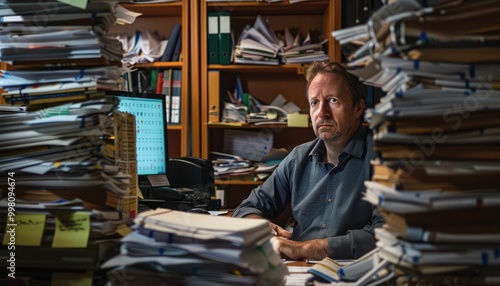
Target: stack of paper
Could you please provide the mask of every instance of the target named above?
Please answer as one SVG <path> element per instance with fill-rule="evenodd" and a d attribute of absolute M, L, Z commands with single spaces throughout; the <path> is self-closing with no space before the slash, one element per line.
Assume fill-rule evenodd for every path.
<path fill-rule="evenodd" d="M 247 25 L 242 32 L 238 41 L 235 47 L 234 56 L 235 54 L 235 63 L 246 64 L 253 64 L 276 65 L 280 63 L 278 56 L 278 54 L 281 50 L 280 43 L 272 29 L 266 21 L 259 15 L 256 20 L 253 26 Z"/>
<path fill-rule="evenodd" d="M 333 35 L 344 43 L 355 41 L 362 42 L 360 48 L 350 56 L 350 65 L 358 69 L 350 71 L 368 85 L 380 87 L 386 94 L 369 113 L 370 125 L 374 132 L 375 150 L 379 157 L 373 161 L 374 173 L 371 181 L 365 183 L 367 189 L 364 199 L 377 206 L 386 221 L 385 227 L 376 230 L 380 257 L 404 273 L 412 275 L 418 273 L 418 279 L 426 283 L 442 283 L 447 280 L 460 284 L 480 285 L 499 278 L 499 274 L 493 270 L 500 265 L 498 252 L 500 216 L 496 212 L 500 203 L 499 177 L 500 173 L 500 122 L 496 116 L 500 110 L 500 90 L 499 27 L 494 22 L 500 15 L 495 1 L 428 1 L 429 6 L 421 7 L 418 1 L 400 0 L 384 6 L 371 17 L 364 29 L 351 27 L 350 32 L 334 31 Z"/>
<path fill-rule="evenodd" d="M 321 61 L 329 59 L 328 55 L 324 52 L 323 46 L 328 40 L 321 40 L 321 36 L 311 37 L 316 33 L 309 32 L 303 41 L 301 41 L 301 36 L 299 32 L 293 37 L 289 29 L 285 29 L 284 34 L 284 39 L 281 40 L 284 44 L 283 51 L 279 53 L 283 59 L 284 63 L 290 64 L 299 63 L 309 63 L 315 61 Z"/>
<path fill-rule="evenodd" d="M 104 264 L 102 268 L 111 268 L 108 272 L 110 279 L 111 285 L 123 285 L 124 280 L 129 285 L 142 285 L 147 282 L 165 280 L 174 285 L 284 285 L 284 278 L 288 273 L 286 267 L 277 253 L 273 251 L 270 241 L 271 233 L 268 221 L 199 214 L 159 208 L 155 210 L 140 213 L 135 220 L 134 231 L 122 239 L 121 254 L 112 258 Z"/>
<path fill-rule="evenodd" d="M 74 285 L 78 283 L 101 285 L 105 282 L 99 271 L 100 263 L 114 254 L 122 232 L 137 210 L 137 198 L 131 185 L 130 173 L 135 165 L 117 164 L 122 146 L 114 142 L 116 129 L 127 127 L 126 122 L 115 110 L 116 100 L 105 96 L 106 91 L 117 87 L 121 80 L 122 47 L 118 40 L 106 33 L 111 26 L 132 21 L 134 17 L 130 15 L 114 1 L 93 0 L 85 1 L 24 1 L 0 1 L 0 15 L 2 19 L 2 34 L 0 38 L 0 58 L 3 64 L 0 73 L 0 87 L 3 98 L 11 106 L 22 107 L 23 112 L 1 112 L 0 117 L 0 186 L 2 190 L 0 205 L 0 231 L 5 247 L 0 251 L 3 257 L 15 257 L 15 261 L 3 261 L 2 266 L 16 266 L 0 279 L 2 285 L 15 284 Z M 124 143 L 130 138 L 119 136 Z M 75 6 L 62 2 L 74 2 Z"/>
<path fill-rule="evenodd" d="M 31 269 L 42 269 L 56 277 L 59 271 L 88 272 L 85 279 L 100 280 L 93 272 L 98 270 L 101 263 L 115 253 L 118 245 L 121 229 L 127 230 L 126 224 L 135 216 L 137 209 L 137 195 L 133 195 L 130 181 L 129 169 L 122 170 L 116 163 L 115 151 L 121 147 L 114 142 L 116 124 L 123 124 L 108 115 L 115 112 L 116 104 L 113 99 L 107 100 L 103 99 L 59 106 L 32 112 L 0 113 L 0 131 L 2 135 L 0 142 L 0 187 L 4 190 L 0 204 L 0 231 L 5 246 L 12 242 L 15 247 L 16 259 L 24 262 L 17 267 L 17 278 L 32 279 L 37 275 Z M 12 249 L 3 248 L 1 255 L 8 257 Z M 47 280 L 57 284 L 60 280 L 49 276 Z M 14 233 L 16 240 L 10 239 Z"/>
<path fill-rule="evenodd" d="M 1 4 L 0 15 L 2 19 L 2 34 L 0 38 L 0 60 L 5 63 L 5 70 L 0 70 L 0 86 L 6 102 L 11 104 L 28 106 L 33 110 L 69 102 L 82 101 L 103 96 L 103 90 L 115 89 L 121 81 L 121 60 L 123 56 L 122 46 L 118 39 L 107 34 L 108 29 L 118 23 L 129 22 L 135 18 L 123 8 L 117 5 L 118 1 L 89 1 L 84 9 L 52 0 L 41 3 L 34 1 L 20 1 Z M 47 15 L 43 17 L 39 11 L 44 11 Z"/>

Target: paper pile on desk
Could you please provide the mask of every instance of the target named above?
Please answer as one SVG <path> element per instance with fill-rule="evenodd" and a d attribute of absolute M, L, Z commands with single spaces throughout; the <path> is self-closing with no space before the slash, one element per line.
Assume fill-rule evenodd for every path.
<path fill-rule="evenodd" d="M 284 285 L 284 278 L 288 272 L 279 255 L 274 252 L 270 243 L 271 233 L 268 222 L 264 220 L 245 219 L 183 212 L 174 210 L 159 208 L 155 210 L 140 213 L 135 220 L 134 231 L 122 240 L 121 254 L 109 260 L 104 264 L 102 268 L 110 268 L 108 276 L 112 285 L 123 285 L 124 280 L 128 285 L 144 285 L 145 281 L 153 283 L 161 279 L 167 279 L 173 285 Z"/>

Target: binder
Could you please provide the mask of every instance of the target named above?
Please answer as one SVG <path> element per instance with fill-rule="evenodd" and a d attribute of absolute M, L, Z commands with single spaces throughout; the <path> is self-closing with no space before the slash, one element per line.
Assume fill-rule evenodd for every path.
<path fill-rule="evenodd" d="M 182 71 L 180 70 L 173 70 L 172 79 L 172 86 L 171 90 L 172 94 L 171 99 L 171 116 L 170 123 L 174 125 L 177 125 L 181 123 L 180 119 L 181 107 L 181 83 Z"/>
<path fill-rule="evenodd" d="M 172 60 L 172 56 L 174 52 L 176 44 L 176 42 L 179 37 L 181 30 L 181 26 L 178 22 L 173 28 L 171 32 L 168 40 L 167 45 L 161 59 L 162 62 L 167 62 Z"/>
<path fill-rule="evenodd" d="M 231 41 L 231 36 L 230 13 L 226 11 L 219 13 L 219 58 L 220 64 L 224 65 L 231 64 L 231 48 L 232 50 Z"/>
<path fill-rule="evenodd" d="M 208 21 L 208 58 L 208 64 L 219 64 L 219 22 L 218 13 L 214 12 L 209 12 L 207 17 Z"/>
<path fill-rule="evenodd" d="M 180 56 L 182 44 L 182 33 L 179 33 L 179 35 L 176 41 L 176 43 L 172 57 L 171 61 L 175 62 L 180 60 Z"/>
<path fill-rule="evenodd" d="M 165 69 L 163 72 L 163 83 L 162 92 L 165 96 L 166 104 L 166 121 L 168 125 L 171 121 L 171 111 L 170 113 L 171 107 L 171 93 L 172 73 L 172 69 Z"/>
<path fill-rule="evenodd" d="M 208 104 L 209 108 L 208 113 L 208 123 L 220 122 L 220 112 L 221 108 L 220 91 L 220 72 L 217 70 L 208 70 Z"/>

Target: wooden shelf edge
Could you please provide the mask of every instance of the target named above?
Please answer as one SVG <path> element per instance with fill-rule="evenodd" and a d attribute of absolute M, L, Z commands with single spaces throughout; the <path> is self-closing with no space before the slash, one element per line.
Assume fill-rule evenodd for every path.
<path fill-rule="evenodd" d="M 180 130 L 184 129 L 182 127 L 182 125 L 167 125 L 167 130 Z"/>
<path fill-rule="evenodd" d="M 215 180 L 215 184 L 218 185 L 254 185 L 256 186 L 261 184 L 265 181 L 258 181 L 240 180 Z"/>
<path fill-rule="evenodd" d="M 134 65 L 134 67 L 139 68 L 182 68 L 183 66 L 183 62 L 154 62 L 150 63 L 143 63 Z"/>
<path fill-rule="evenodd" d="M 208 70 L 216 70 L 225 71 L 232 72 L 230 71 L 247 72 L 286 72 L 284 73 L 296 72 L 299 74 L 303 74 L 306 64 L 291 64 L 269 65 L 260 65 L 238 64 L 225 65 L 215 64 L 212 65 L 208 65 Z"/>
<path fill-rule="evenodd" d="M 146 15 L 149 17 L 152 16 L 173 16 L 180 15 L 182 11 L 182 8 L 184 4 L 182 0 L 177 1 L 165 3 L 120 3 L 120 5 L 128 10 Z"/>
<path fill-rule="evenodd" d="M 264 124 L 260 125 L 241 123 L 237 123 L 233 124 L 229 123 L 228 124 L 222 123 L 205 123 L 206 126 L 211 129 L 226 129 L 230 128 L 243 129 L 267 129 L 265 128 L 274 129 L 281 129 L 302 128 L 309 128 L 312 126 L 310 123 L 308 127 L 289 126 L 284 124 Z"/>
<path fill-rule="evenodd" d="M 244 2 L 246 1 L 230 2 L 206 2 L 208 10 L 230 10 L 233 15 L 254 15 L 256 11 L 262 14 L 267 15 L 296 14 L 322 14 L 329 4 L 329 0 L 317 0 L 294 3 L 291 3 L 287 0 L 275 3 L 271 3 L 258 1 L 252 1 Z"/>

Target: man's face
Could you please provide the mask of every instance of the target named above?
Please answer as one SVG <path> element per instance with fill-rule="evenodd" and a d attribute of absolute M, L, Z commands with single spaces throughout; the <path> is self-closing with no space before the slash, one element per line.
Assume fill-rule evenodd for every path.
<path fill-rule="evenodd" d="M 358 106 L 354 106 L 352 98 L 348 90 L 345 85 L 343 76 L 330 73 L 319 73 L 311 82 L 308 90 L 310 110 L 310 114 L 314 131 L 316 135 L 326 143 L 330 143 L 341 140 L 348 140 L 355 131 L 359 123 L 358 119 L 361 115 L 364 109 L 364 102 L 362 101 Z"/>

